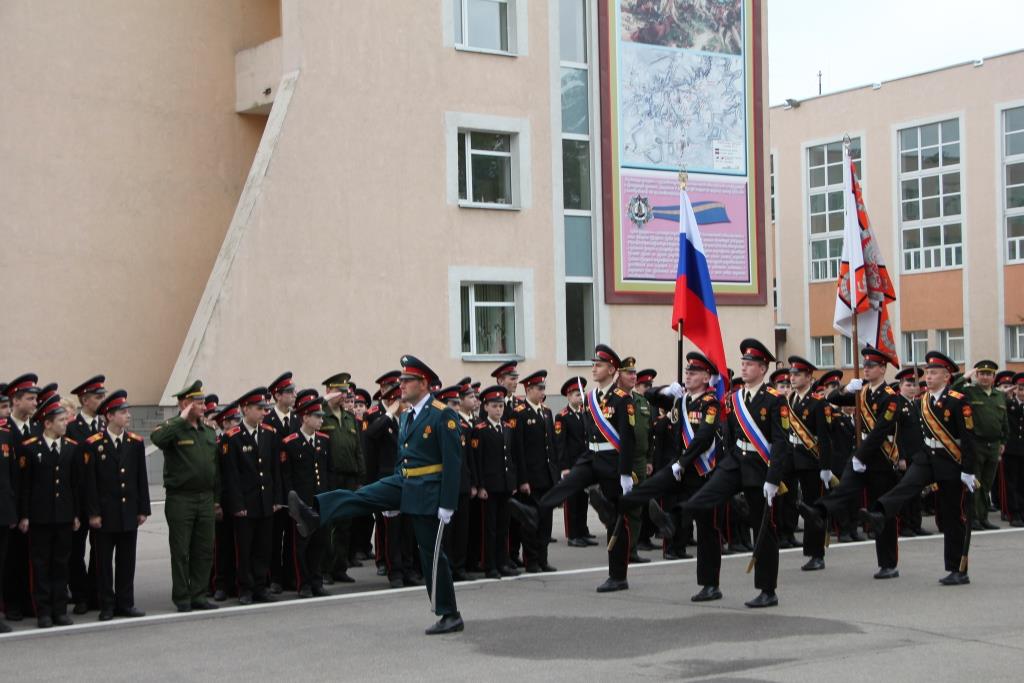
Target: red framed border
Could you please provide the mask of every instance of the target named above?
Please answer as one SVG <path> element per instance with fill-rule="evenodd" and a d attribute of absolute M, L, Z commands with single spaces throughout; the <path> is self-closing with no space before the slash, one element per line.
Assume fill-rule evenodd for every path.
<path fill-rule="evenodd" d="M 613 173 L 612 165 L 612 126 L 611 106 L 613 94 L 610 79 L 610 26 L 609 7 L 612 0 L 598 0 L 599 66 L 601 121 L 602 199 L 602 227 L 605 301 L 609 304 L 643 304 L 672 305 L 673 292 L 624 292 L 616 290 L 615 261 L 616 254 Z M 762 40 L 761 24 L 762 16 L 761 0 L 749 0 L 751 13 L 752 89 L 753 170 L 747 175 L 748 187 L 754 187 L 754 237 L 756 241 L 754 263 L 757 272 L 755 293 L 741 293 L 715 292 L 716 306 L 767 305 L 765 238 L 764 173 L 764 120 Z"/>

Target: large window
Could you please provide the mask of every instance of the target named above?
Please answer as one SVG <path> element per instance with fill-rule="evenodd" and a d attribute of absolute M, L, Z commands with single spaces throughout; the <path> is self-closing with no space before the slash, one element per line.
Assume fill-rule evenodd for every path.
<path fill-rule="evenodd" d="M 1024 360 L 1024 325 L 1011 325 L 1006 327 L 1006 351 L 1009 360 L 1019 362 Z"/>
<path fill-rule="evenodd" d="M 842 367 L 847 368 L 852 367 L 854 363 L 854 356 L 852 339 L 844 335 L 841 336 L 842 344 Z"/>
<path fill-rule="evenodd" d="M 458 139 L 459 200 L 481 205 L 511 206 L 513 202 L 513 135 L 509 134 L 473 131 L 459 131 Z"/>
<path fill-rule="evenodd" d="M 514 0 L 453 0 L 455 15 L 455 41 L 457 46 L 499 52 L 515 52 L 510 26 L 514 25 Z"/>
<path fill-rule="evenodd" d="M 582 362 L 589 359 L 594 345 L 595 309 L 593 230 L 590 88 L 590 73 L 587 43 L 588 21 L 586 0 L 559 0 L 559 61 L 561 85 L 561 144 L 565 267 L 564 289 L 565 301 L 566 351 L 568 362 Z"/>
<path fill-rule="evenodd" d="M 906 331 L 902 333 L 902 351 L 903 359 L 906 364 L 920 364 L 924 363 L 926 353 L 928 344 L 928 333 L 924 330 Z"/>
<path fill-rule="evenodd" d="M 899 130 L 899 144 L 900 220 L 902 240 L 903 266 L 905 272 L 921 271 L 961 266 L 963 258 L 961 179 L 960 127 L 958 118 Z"/>
<path fill-rule="evenodd" d="M 508 356 L 517 354 L 516 323 L 518 317 L 518 283 L 462 283 L 461 288 L 461 310 L 462 354 L 476 356 Z"/>
<path fill-rule="evenodd" d="M 958 363 L 963 363 L 965 358 L 965 354 L 964 333 L 962 328 L 953 329 L 939 330 L 938 336 L 939 342 L 939 351 L 945 354 Z"/>
<path fill-rule="evenodd" d="M 836 280 L 838 276 L 842 252 L 844 209 L 842 153 L 843 142 L 838 141 L 807 148 L 807 193 L 809 198 L 808 219 L 810 234 L 810 272 L 812 281 Z M 857 175 L 861 177 L 861 139 L 852 137 L 850 152 Z"/>
<path fill-rule="evenodd" d="M 835 342 L 833 336 L 825 336 L 821 337 L 812 337 L 811 342 L 813 361 L 816 366 L 824 368 L 830 368 L 835 367 Z"/>
<path fill-rule="evenodd" d="M 1024 106 L 1003 111 L 1003 121 L 1004 143 L 1003 149 L 1004 169 L 1004 198 L 1005 226 L 1007 245 L 1007 259 L 1011 262 L 1024 262 Z"/>

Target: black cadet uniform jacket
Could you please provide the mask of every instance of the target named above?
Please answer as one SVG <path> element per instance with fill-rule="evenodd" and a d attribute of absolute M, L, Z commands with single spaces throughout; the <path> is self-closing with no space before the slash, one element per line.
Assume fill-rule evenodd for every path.
<path fill-rule="evenodd" d="M 14 439 L 10 430 L 5 426 L 0 426 L 0 525 L 9 526 L 18 522 L 18 502 L 17 498 L 18 480 L 18 473 L 17 460 L 14 450 Z"/>
<path fill-rule="evenodd" d="M 559 470 L 569 470 L 583 454 L 587 452 L 585 418 L 584 408 L 581 406 L 580 410 L 574 411 L 567 406 L 554 417 L 554 426 L 556 450 L 558 454 Z"/>
<path fill-rule="evenodd" d="M 959 479 L 960 473 L 974 473 L 973 422 L 973 411 L 963 394 L 947 387 L 942 390 L 937 399 L 933 399 L 930 392 L 925 391 L 917 401 L 923 440 L 922 455 L 932 466 L 935 480 Z"/>
<path fill-rule="evenodd" d="M 245 427 L 239 425 L 225 432 L 221 439 L 223 494 L 222 505 L 228 515 L 245 510 L 248 517 L 266 517 L 272 515 L 274 504 L 285 504 L 279 473 L 280 450 L 278 440 L 274 428 L 262 422 L 258 428 L 258 444 Z"/>
<path fill-rule="evenodd" d="M 476 461 L 477 485 L 490 493 L 512 493 L 516 490 L 519 479 L 516 463 L 511 447 L 511 429 L 506 423 L 496 427 L 488 419 L 478 421 L 474 426 L 470 438 L 470 447 Z"/>
<path fill-rule="evenodd" d="M 635 447 L 634 427 L 636 419 L 635 405 L 630 394 L 613 385 L 603 393 L 599 392 L 599 405 L 593 408 L 590 406 L 592 394 L 588 393 L 585 404 L 586 415 L 586 440 L 592 456 L 596 459 L 613 455 L 614 451 L 593 451 L 591 445 L 598 447 L 609 442 L 596 424 L 590 411 L 596 408 L 612 426 L 619 436 L 620 445 L 615 466 L 620 476 L 631 474 Z"/>
<path fill-rule="evenodd" d="M 282 487 L 285 491 L 294 490 L 306 505 L 312 505 L 315 496 L 333 489 L 333 468 L 330 450 L 330 439 L 325 433 L 317 431 L 309 438 L 299 430 L 287 436 L 282 440 L 280 460 Z"/>
<path fill-rule="evenodd" d="M 33 436 L 22 441 L 17 448 L 17 454 L 20 473 L 19 518 L 28 519 L 34 524 L 71 524 L 76 517 L 82 472 L 77 463 L 78 444 L 66 436 L 60 440 L 57 454 L 51 451 L 42 436 Z"/>
<path fill-rule="evenodd" d="M 789 453 L 789 407 L 784 397 L 776 390 L 766 384 L 761 384 L 746 408 L 767 442 L 767 461 L 755 450 L 740 424 L 740 408 L 738 402 L 744 401 L 745 386 L 730 393 L 726 400 L 727 420 L 724 433 L 725 450 L 730 456 L 719 460 L 718 466 L 725 470 L 741 469 L 742 486 L 759 486 L 766 482 L 778 485 L 783 477 Z"/>
<path fill-rule="evenodd" d="M 508 421 L 512 428 L 512 447 L 516 460 L 519 479 L 519 484 L 530 483 L 531 489 L 548 490 L 559 479 L 558 458 L 555 442 L 554 427 L 551 412 L 545 405 L 536 409 L 527 401 L 523 401 L 513 411 L 513 417 Z"/>
<path fill-rule="evenodd" d="M 392 418 L 378 405 L 371 408 L 365 413 L 361 428 L 367 474 L 367 481 L 372 482 L 393 475 L 396 467 L 398 447 L 398 420 Z"/>
<path fill-rule="evenodd" d="M 106 532 L 126 532 L 138 530 L 137 515 L 151 516 L 144 442 L 141 436 L 128 431 L 122 432 L 120 449 L 116 448 L 109 434 L 104 430 L 89 437 L 82 446 L 82 459 L 85 469 L 85 509 L 89 517 L 99 516 L 103 519 L 100 530 Z"/>
<path fill-rule="evenodd" d="M 832 410 L 828 402 L 815 397 L 809 390 L 803 397 L 798 397 L 794 391 L 790 396 L 790 422 L 791 432 L 788 439 L 792 445 L 792 455 L 793 469 L 799 471 L 833 469 L 831 432 Z"/>

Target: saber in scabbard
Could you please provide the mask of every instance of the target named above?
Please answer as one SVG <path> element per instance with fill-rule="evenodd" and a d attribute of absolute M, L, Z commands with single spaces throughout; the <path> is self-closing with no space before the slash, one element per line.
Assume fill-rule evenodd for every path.
<path fill-rule="evenodd" d="M 981 484 L 975 477 L 975 491 L 968 494 L 967 499 L 968 510 L 966 517 L 966 527 L 963 548 L 959 566 L 960 573 L 966 573 L 968 566 L 968 558 L 971 541 L 974 512 L 974 500 L 977 488 Z"/>
<path fill-rule="evenodd" d="M 443 521 L 439 520 L 438 529 L 434 549 L 431 573 L 431 589 L 428 598 L 433 612 L 436 612 L 436 597 L 437 575 L 439 559 L 443 537 L 443 534 L 445 525 Z"/>

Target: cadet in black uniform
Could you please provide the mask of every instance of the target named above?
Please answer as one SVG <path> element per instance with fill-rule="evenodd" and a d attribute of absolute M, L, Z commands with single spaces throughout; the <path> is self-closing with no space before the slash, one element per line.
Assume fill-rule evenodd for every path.
<path fill-rule="evenodd" d="M 795 547 L 800 545 L 795 536 L 799 515 L 796 506 L 796 494 L 798 483 L 791 466 L 787 466 L 783 480 L 786 486 L 794 494 L 778 499 L 776 513 L 780 549 Z M 786 367 L 781 367 L 772 372 L 769 377 L 769 385 L 776 389 L 782 398 L 789 402 L 791 387 L 790 369 Z"/>
<path fill-rule="evenodd" d="M 95 565 L 96 561 L 91 552 L 88 562 L 86 562 L 86 547 L 88 539 L 91 547 L 95 547 L 89 525 L 85 523 L 86 515 L 86 496 L 83 491 L 78 497 L 80 508 L 75 515 L 81 520 L 80 528 L 73 533 L 71 554 L 69 561 L 69 580 L 74 614 L 80 615 L 98 607 L 97 579 Z M 103 431 L 105 427 L 104 418 L 97 412 L 106 393 L 104 375 L 97 375 L 77 386 L 69 392 L 76 397 L 80 405 L 80 411 L 75 418 L 68 423 L 67 436 L 80 444 L 84 444 L 89 437 Z"/>
<path fill-rule="evenodd" d="M 86 467 L 85 487 L 88 524 L 91 530 L 100 608 L 99 621 L 107 621 L 116 616 L 135 618 L 145 616 L 143 611 L 135 607 L 134 586 L 138 529 L 151 514 L 144 441 L 142 437 L 126 429 L 131 419 L 125 390 L 118 390 L 111 393 L 100 405 L 98 412 L 107 422 L 104 430 L 87 438 L 82 448 L 82 461 Z"/>
<path fill-rule="evenodd" d="M 755 532 L 755 587 L 760 590 L 759 595 L 744 604 L 752 609 L 777 605 L 778 552 L 777 522 L 773 504 L 788 458 L 789 409 L 786 400 L 764 382 L 768 367 L 776 359 L 762 343 L 754 339 L 745 339 L 740 346 L 742 355 L 741 376 L 745 384 L 731 394 L 726 403 L 727 421 L 724 433 L 724 452 L 709 480 L 681 507 L 685 510 L 711 509 L 732 499 L 735 494 L 742 492 L 749 507 L 749 521 Z M 758 547 L 756 536 L 761 528 L 765 531 Z"/>
<path fill-rule="evenodd" d="M 242 414 L 242 424 L 226 432 L 221 445 L 224 494 L 222 501 L 225 516 L 234 517 L 240 604 L 275 601 L 267 589 L 273 514 L 282 506 L 283 496 L 279 473 L 279 441 L 273 428 L 263 422 L 268 408 L 266 387 L 257 387 L 238 399 Z"/>
<path fill-rule="evenodd" d="M 894 388 L 909 405 L 913 418 L 911 422 L 919 421 L 918 400 L 920 393 L 919 383 L 924 371 L 918 367 L 907 367 L 896 374 Z M 931 533 L 923 529 L 922 506 L 921 496 L 919 495 L 908 500 L 906 505 L 899 515 L 901 522 L 899 535 L 909 537 L 929 535 Z M 906 472 L 910 464 L 909 458 L 914 454 L 901 452 L 897 468 L 901 476 Z"/>
<path fill-rule="evenodd" d="M 17 460 L 14 450 L 14 441 L 10 430 L 6 423 L 6 418 L 0 418 L 0 577 L 3 576 L 9 532 L 19 521 L 17 507 L 17 495 L 18 477 Z M 4 621 L 0 619 L 0 633 L 10 632 L 10 628 Z M 1 388 L 0 395 L 4 395 Z"/>
<path fill-rule="evenodd" d="M 470 446 L 477 475 L 477 494 L 482 502 L 483 516 L 482 568 L 487 578 L 496 578 L 519 575 L 518 571 L 511 563 L 508 554 L 508 538 L 510 514 L 509 501 L 512 494 L 516 489 L 518 479 L 516 461 L 511 449 L 511 429 L 502 417 L 505 410 L 507 391 L 503 386 L 495 385 L 482 390 L 480 396 L 486 418 L 476 422 L 470 435 Z"/>
<path fill-rule="evenodd" d="M 271 544 L 270 575 L 271 577 L 270 592 L 278 595 L 284 588 L 299 588 L 295 581 L 294 570 L 295 562 L 292 554 L 294 543 L 292 536 L 293 524 L 286 509 L 283 507 L 273 514 L 273 526 Z M 296 403 L 296 395 L 292 372 L 288 371 L 278 376 L 268 387 L 273 404 L 263 421 L 273 427 L 278 439 L 282 440 L 299 429 L 300 419 L 293 410 Z"/>
<path fill-rule="evenodd" d="M 648 502 L 652 521 L 658 526 L 664 538 L 672 538 L 676 531 L 670 518 L 657 503 L 658 497 L 678 495 L 685 498 L 691 497 L 709 481 L 721 450 L 719 431 L 721 405 L 709 383 L 719 373 L 715 365 L 702 354 L 692 351 L 686 355 L 685 389 L 676 383 L 659 391 L 648 391 L 647 396 L 652 404 L 669 411 L 673 409 L 676 399 L 681 400 L 680 418 L 672 430 L 672 437 L 679 446 L 678 455 L 669 465 L 658 470 L 655 475 L 635 488 L 620 500 L 620 508 L 634 507 Z M 697 510 L 697 577 L 701 590 L 690 598 L 694 603 L 720 599 L 721 538 L 717 523 L 715 507 Z"/>
<path fill-rule="evenodd" d="M 215 527 L 214 560 L 211 570 L 211 581 L 214 601 L 221 602 L 230 597 L 237 597 L 238 593 L 234 524 L 233 518 L 224 516 L 223 509 L 218 506 L 215 513 Z M 209 418 L 217 433 L 217 452 L 221 453 L 224 442 L 224 433 L 236 427 L 241 422 L 241 413 L 236 402 L 232 402 L 216 410 Z M 223 499 L 223 481 L 221 481 L 220 499 Z M 207 406 L 210 404 L 210 396 L 206 396 Z"/>
<path fill-rule="evenodd" d="M 461 414 L 461 385 L 452 385 L 435 393 L 435 398 L 444 403 L 459 416 L 460 438 L 463 446 L 459 490 L 458 506 L 445 530 L 444 537 L 445 549 L 450 561 L 453 581 L 465 581 L 469 578 L 466 571 L 471 493 L 475 493 L 474 465 L 468 436 L 472 426 Z"/>
<path fill-rule="evenodd" d="M 1013 375 L 1007 410 L 1009 427 L 1009 435 L 1002 461 L 1004 465 L 1007 515 L 1011 527 L 1024 527 L 1024 464 L 1024 372 Z"/>
<path fill-rule="evenodd" d="M 608 502 L 617 505 L 620 497 L 632 490 L 634 479 L 632 471 L 634 444 L 635 407 L 629 394 L 615 386 L 615 377 L 621 362 L 617 353 L 606 345 L 598 344 L 593 359 L 592 378 L 596 386 L 588 395 L 585 404 L 587 412 L 586 425 L 588 451 L 552 489 L 538 501 L 538 509 L 553 508 L 575 494 L 597 483 Z M 609 542 L 616 530 L 621 537 L 608 552 L 609 578 L 595 589 L 600 593 L 628 590 L 627 567 L 630 548 L 629 528 L 620 514 L 617 520 L 607 520 Z M 511 505 L 515 513 L 526 526 L 536 529 L 539 523 L 536 509 L 522 504 L 512 499 Z"/>
<path fill-rule="evenodd" d="M 78 458 L 78 444 L 66 436 L 67 415 L 59 396 L 55 395 L 39 407 L 33 418 L 42 426 L 42 434 L 22 440 L 17 449 L 20 477 L 19 531 L 29 534 L 33 581 L 32 595 L 40 628 L 73 624 L 67 613 L 68 567 L 73 532 L 79 528 L 77 496 L 81 490 L 82 473 Z"/>
<path fill-rule="evenodd" d="M 827 397 L 830 404 L 841 406 L 855 406 L 859 398 L 862 439 L 842 474 L 838 485 L 811 506 L 801 503 L 800 508 L 806 521 L 805 536 L 812 534 L 816 548 L 823 548 L 826 515 L 842 514 L 855 507 L 865 490 L 871 502 L 893 487 L 898 479 L 896 467 L 902 450 L 908 458 L 917 448 L 909 405 L 885 381 L 886 365 L 895 365 L 894 359 L 882 351 L 869 346 L 861 350 L 865 383 L 859 378 L 852 379 L 843 390 L 835 390 Z M 873 576 L 877 579 L 898 578 L 898 533 L 895 525 L 874 528 L 876 553 L 879 569 Z"/>
<path fill-rule="evenodd" d="M 515 407 L 509 423 L 512 431 L 512 451 L 516 462 L 518 477 L 518 490 L 516 495 L 521 502 L 537 509 L 538 526 L 534 532 L 526 534 L 523 540 L 525 565 L 527 573 L 552 572 L 557 570 L 548 563 L 548 547 L 552 529 L 552 508 L 538 508 L 537 503 L 553 486 L 560 476 L 551 411 L 544 405 L 547 371 L 539 370 L 521 380 L 525 393 L 525 400 Z"/>
<path fill-rule="evenodd" d="M 564 477 L 576 463 L 587 451 L 585 416 L 583 405 L 584 397 L 582 391 L 586 388 L 587 380 L 581 377 L 574 377 L 562 384 L 561 393 L 567 400 L 567 406 L 554 417 L 554 426 L 560 471 L 559 478 Z M 598 544 L 589 537 L 589 531 L 587 526 L 588 500 L 585 491 L 571 495 L 563 504 L 564 524 L 568 547 L 586 547 Z"/>
<path fill-rule="evenodd" d="M 791 444 L 792 482 L 799 485 L 800 500 L 809 505 L 817 501 L 836 479 L 833 473 L 831 461 L 831 431 L 832 409 L 828 402 L 816 397 L 812 391 L 813 373 L 818 369 L 811 363 L 800 356 L 789 356 L 790 392 L 787 398 L 790 408 L 790 427 L 789 440 Z M 803 555 L 810 559 L 800 568 L 805 571 L 824 569 L 824 534 L 804 534 L 803 538 Z M 792 486 L 790 499 L 796 499 L 795 490 Z"/>
<path fill-rule="evenodd" d="M 332 490 L 333 473 L 329 437 L 319 430 L 325 414 L 322 400 L 314 389 L 302 391 L 296 403 L 295 416 L 300 422 L 300 427 L 282 439 L 280 453 L 282 489 L 295 491 L 304 503 L 311 505 L 316 495 Z M 321 597 L 330 594 L 324 589 L 320 567 L 326 545 L 326 529 L 320 528 L 306 538 L 297 533 L 289 534 L 293 544 L 292 554 L 299 598 Z"/>
<path fill-rule="evenodd" d="M 22 533 L 10 533 L 3 579 L 3 598 L 6 619 L 10 621 L 21 621 L 25 615 L 34 615 L 30 584 L 30 563 L 28 537 Z M 41 434 L 41 427 L 33 418 L 38 406 L 39 387 L 37 385 L 38 377 L 33 373 L 27 373 L 12 380 L 5 389 L 5 393 L 11 400 L 11 412 L 5 425 L 11 430 L 11 438 L 16 448 L 24 439 Z"/>
<path fill-rule="evenodd" d="M 965 492 L 974 493 L 976 485 L 973 457 L 973 411 L 962 394 L 949 388 L 950 379 L 958 370 L 958 365 L 947 356 L 937 351 L 931 351 L 926 354 L 925 381 L 928 389 L 919 398 L 920 425 L 924 443 L 901 481 L 862 512 L 862 518 L 878 528 L 889 527 L 886 521 L 896 516 L 911 496 L 919 495 L 922 489 L 934 482 L 938 485 L 937 510 L 944 537 L 944 564 L 948 575 L 939 580 L 942 585 L 962 585 L 970 583 L 968 572 L 960 569 L 971 499 Z"/>

